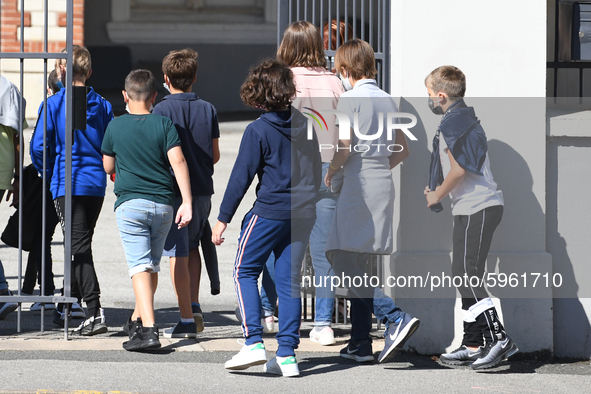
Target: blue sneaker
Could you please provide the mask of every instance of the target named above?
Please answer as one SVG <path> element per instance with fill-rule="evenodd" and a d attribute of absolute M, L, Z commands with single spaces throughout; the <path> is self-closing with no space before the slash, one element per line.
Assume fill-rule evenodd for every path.
<path fill-rule="evenodd" d="M 374 360 L 371 341 L 367 340 L 356 341 L 350 340 L 347 346 L 340 351 L 340 356 L 344 358 L 354 360 L 360 363 L 365 362 L 373 362 Z"/>
<path fill-rule="evenodd" d="M 378 358 L 378 362 L 381 363 L 391 358 L 401 350 L 406 341 L 416 330 L 420 324 L 420 320 L 408 314 L 403 312 L 400 319 L 396 322 L 389 324 L 384 334 L 385 338 L 385 346 Z"/>

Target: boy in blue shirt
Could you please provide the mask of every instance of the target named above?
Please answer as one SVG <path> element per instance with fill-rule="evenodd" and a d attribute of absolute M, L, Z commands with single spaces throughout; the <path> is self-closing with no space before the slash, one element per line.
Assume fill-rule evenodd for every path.
<path fill-rule="evenodd" d="M 148 70 L 134 70 L 126 77 L 124 98 L 129 107 L 130 114 L 115 119 L 108 127 L 102 146 L 105 171 L 110 174 L 116 173 L 114 192 L 117 196 L 115 207 L 117 220 L 136 299 L 136 307 L 132 316 L 133 322 L 129 328 L 129 341 L 123 343 L 123 348 L 129 351 L 154 349 L 160 347 L 158 328 L 155 323 L 153 298 L 158 280 L 159 265 L 166 237 L 174 219 L 177 228 L 185 227 L 191 219 L 191 195 L 188 170 L 176 130 L 170 119 L 149 113 L 156 96 L 156 86 L 154 76 Z M 181 205 L 173 217 L 174 192 L 170 167 L 175 171 L 182 199 Z"/>
<path fill-rule="evenodd" d="M 254 178 L 258 176 L 257 197 L 253 209 L 244 217 L 233 274 L 242 320 L 242 327 L 245 343 L 240 352 L 224 364 L 226 369 L 240 370 L 264 363 L 264 372 L 286 376 L 299 376 L 299 370 L 294 351 L 298 347 L 301 316 L 300 279 L 301 265 L 316 214 L 317 191 L 320 185 L 322 168 L 318 144 L 315 134 L 311 140 L 307 139 L 307 119 L 298 111 L 291 112 L 291 101 L 296 92 L 292 73 L 288 66 L 276 60 L 266 60 L 258 66 L 252 69 L 241 89 L 242 100 L 249 106 L 267 111 L 261 117 L 246 128 L 221 206 L 218 221 L 213 230 L 212 240 L 219 246 L 223 241 L 222 235 Z M 279 316 L 278 348 L 276 357 L 266 363 L 266 353 L 262 338 L 261 305 L 257 280 L 271 252 L 275 254 L 275 283 L 280 305 Z"/>
<path fill-rule="evenodd" d="M 461 70 L 453 66 L 442 66 L 431 72 L 425 81 L 429 97 L 429 106 L 436 115 L 443 115 L 433 142 L 429 185 L 424 190 L 428 207 L 437 212 L 441 210 L 440 201 L 449 193 L 454 218 L 452 272 L 455 277 L 467 278 L 464 285 L 458 287 L 462 300 L 464 334 L 462 344 L 457 350 L 440 355 L 440 361 L 445 364 L 456 365 L 470 365 L 474 369 L 485 369 L 494 367 L 518 351 L 517 345 L 507 334 L 489 295 L 483 286 L 473 286 L 471 277 L 484 278 L 485 264 L 495 230 L 502 218 L 504 202 L 502 193 L 493 179 L 488 156 L 486 135 L 472 107 L 468 107 L 463 100 L 466 88 L 466 78 Z"/>
<path fill-rule="evenodd" d="M 166 117 L 172 120 L 178 132 L 182 148 L 189 170 L 193 200 L 193 219 L 187 227 L 178 229 L 172 226 L 164 247 L 164 256 L 170 256 L 170 269 L 182 320 L 174 327 L 164 331 L 164 338 L 183 338 L 194 337 L 204 329 L 202 312 L 199 303 L 199 289 L 201 274 L 201 261 L 198 248 L 200 239 L 208 223 L 208 219 L 211 208 L 211 196 L 213 192 L 213 167 L 220 157 L 218 141 L 219 131 L 216 109 L 211 104 L 199 98 L 192 91 L 192 86 L 195 82 L 198 65 L 196 52 L 191 49 L 173 50 L 163 59 L 162 68 L 166 84 L 171 92 L 154 108 L 153 113 Z M 176 194 L 175 213 L 181 202 L 178 185 L 173 177 Z"/>
<path fill-rule="evenodd" d="M 100 288 L 94 265 L 92 253 L 92 240 L 95 226 L 101 210 L 105 194 L 106 184 L 106 175 L 103 168 L 101 146 L 105 130 L 113 117 L 111 104 L 99 95 L 90 86 L 87 96 L 87 130 L 74 130 L 72 152 L 72 230 L 71 234 L 72 252 L 72 295 L 86 302 L 89 317 L 73 332 L 82 335 L 94 335 L 107 332 L 104 313 L 100 303 Z M 65 197 L 66 111 L 65 88 L 47 99 L 47 145 L 49 162 L 47 166 L 47 175 L 51 180 L 50 188 L 63 230 L 65 223 Z M 87 48 L 80 46 L 73 46 L 73 86 L 84 86 L 91 73 L 91 58 Z M 43 135 L 44 121 L 38 121 L 31 139 L 30 151 L 32 162 L 39 173 L 43 173 Z M 62 327 L 67 316 L 63 312 L 64 305 L 60 303 L 54 311 L 54 322 Z M 65 80 L 66 63 L 63 58 L 56 63 L 58 79 Z M 44 119 L 43 102 L 39 111 L 39 119 Z"/>

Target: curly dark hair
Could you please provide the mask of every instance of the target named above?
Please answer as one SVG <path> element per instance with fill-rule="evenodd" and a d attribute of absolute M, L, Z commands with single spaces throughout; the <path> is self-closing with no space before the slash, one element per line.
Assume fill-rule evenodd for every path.
<path fill-rule="evenodd" d="M 246 105 L 268 111 L 277 111 L 287 108 L 291 103 L 293 98 L 296 94 L 296 88 L 293 79 L 293 74 L 289 67 L 284 63 L 275 59 L 267 59 L 251 69 L 249 74 L 242 86 L 240 92 L 241 98 Z"/>

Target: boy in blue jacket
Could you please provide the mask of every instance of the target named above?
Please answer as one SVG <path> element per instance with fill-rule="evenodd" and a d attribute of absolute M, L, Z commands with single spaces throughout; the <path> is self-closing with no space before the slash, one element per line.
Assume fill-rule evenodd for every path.
<path fill-rule="evenodd" d="M 100 303 L 100 288 L 94 265 L 92 253 L 92 240 L 94 229 L 102 207 L 106 186 L 106 174 L 103 168 L 101 146 L 105 131 L 113 116 L 111 104 L 99 95 L 90 86 L 87 96 L 87 130 L 74 130 L 72 152 L 72 230 L 71 234 L 72 252 L 72 295 L 85 302 L 88 309 L 88 318 L 73 332 L 82 335 L 94 335 L 107 332 L 104 313 Z M 61 224 L 64 230 L 65 210 L 66 102 L 65 97 L 66 89 L 62 89 L 47 99 L 47 146 L 48 152 L 47 175 L 51 180 L 50 188 Z M 73 46 L 73 86 L 84 86 L 91 73 L 91 58 L 87 48 L 80 46 Z M 33 164 L 39 173 L 43 173 L 43 133 L 45 112 L 41 103 L 38 120 L 31 140 L 30 151 Z M 54 311 L 54 323 L 63 326 L 65 318 L 63 303 L 59 304 Z M 56 71 L 60 80 L 65 81 L 66 63 L 63 59 L 56 62 Z"/>
<path fill-rule="evenodd" d="M 434 113 L 443 116 L 434 139 L 431 162 L 430 181 L 424 192 L 429 208 L 437 212 L 441 210 L 440 201 L 449 194 L 452 201 L 452 213 L 454 217 L 452 273 L 455 277 L 468 277 L 463 286 L 458 287 L 462 300 L 464 334 L 461 346 L 456 350 L 441 355 L 440 360 L 443 364 L 458 365 L 470 365 L 474 369 L 483 369 L 495 367 L 502 361 L 518 351 L 518 347 L 507 334 L 489 295 L 483 286 L 474 286 L 471 277 L 484 278 L 485 265 L 494 232 L 501 220 L 504 206 L 503 196 L 493 179 L 488 156 L 486 135 L 472 107 L 468 107 L 463 100 L 466 88 L 465 75 L 455 66 L 442 66 L 430 73 L 425 82 L 430 97 L 429 106 Z"/>
<path fill-rule="evenodd" d="M 266 60 L 258 66 L 252 69 L 241 89 L 242 100 L 249 106 L 265 109 L 266 113 L 246 128 L 221 206 L 217 224 L 213 229 L 212 240 L 217 246 L 223 242 L 222 235 L 255 176 L 258 176 L 257 197 L 253 209 L 244 217 L 233 274 L 242 322 L 242 327 L 245 343 L 240 352 L 225 364 L 225 369 L 240 370 L 264 363 L 264 372 L 286 376 L 299 376 L 299 371 L 294 350 L 298 347 L 301 312 L 300 287 L 300 274 L 301 264 L 315 218 L 316 192 L 320 186 L 322 170 L 318 144 L 315 134 L 309 141 L 307 137 L 307 120 L 299 111 L 291 111 L 290 104 L 296 92 L 292 73 L 288 66 L 276 60 Z M 261 306 L 257 283 L 258 278 L 271 252 L 275 255 L 275 280 L 280 305 L 279 316 L 278 348 L 276 356 L 266 363 L 266 353 L 262 338 Z"/>

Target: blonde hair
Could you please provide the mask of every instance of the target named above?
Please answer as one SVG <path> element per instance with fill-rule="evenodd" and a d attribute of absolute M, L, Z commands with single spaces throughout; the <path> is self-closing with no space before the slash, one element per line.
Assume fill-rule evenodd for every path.
<path fill-rule="evenodd" d="M 322 67 L 326 68 L 327 64 L 324 54 L 322 39 L 319 30 L 312 23 L 305 21 L 299 21 L 293 23 L 286 29 L 281 43 L 277 53 L 277 59 L 282 61 L 290 67 L 306 67 L 311 68 L 318 67 Z"/>
<path fill-rule="evenodd" d="M 432 71 L 425 79 L 425 85 L 433 90 L 435 93 L 442 92 L 446 93 L 452 101 L 455 99 L 464 97 L 466 89 L 466 78 L 463 72 L 457 67 L 448 65 L 439 67 Z"/>
<path fill-rule="evenodd" d="M 357 80 L 364 78 L 374 79 L 377 74 L 375 63 L 375 55 L 373 49 L 370 44 L 362 40 L 355 38 L 355 39 L 348 41 L 338 48 L 335 57 L 335 66 L 338 73 L 340 73 L 341 67 L 344 67 L 353 78 Z"/>
<path fill-rule="evenodd" d="M 86 47 L 77 45 L 73 45 L 73 75 L 87 77 L 91 70 L 92 66 L 91 60 L 91 56 L 89 52 Z M 55 65 L 56 69 L 61 65 L 66 66 L 67 62 L 66 59 L 57 59 Z M 60 52 L 66 52 L 66 49 L 64 49 Z"/>

